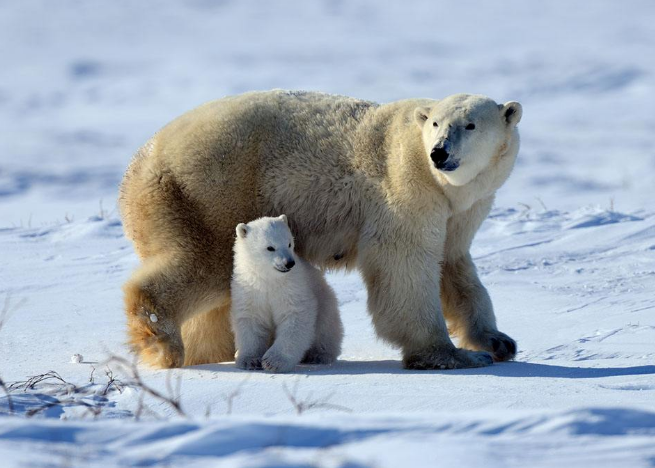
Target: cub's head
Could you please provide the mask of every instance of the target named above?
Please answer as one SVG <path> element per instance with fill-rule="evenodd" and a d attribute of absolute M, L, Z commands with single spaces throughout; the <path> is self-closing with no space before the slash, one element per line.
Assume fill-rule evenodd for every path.
<path fill-rule="evenodd" d="M 284 214 L 278 217 L 262 217 L 246 224 L 242 223 L 238 224 L 236 228 L 237 239 L 235 245 L 235 254 L 240 260 L 248 262 L 250 266 L 258 269 L 258 273 L 263 274 L 274 272 L 287 273 L 293 268 L 296 262 L 294 254 L 294 240 L 288 225 L 287 218 Z"/>
<path fill-rule="evenodd" d="M 479 95 L 456 94 L 437 102 L 431 107 L 417 107 L 414 112 L 415 120 L 422 130 L 423 143 L 433 171 L 439 171 L 452 185 L 461 186 L 471 181 L 489 165 L 495 155 L 505 150 L 514 138 L 518 138 L 516 127 L 522 116 L 522 107 L 517 101 L 499 105 L 489 98 Z"/>

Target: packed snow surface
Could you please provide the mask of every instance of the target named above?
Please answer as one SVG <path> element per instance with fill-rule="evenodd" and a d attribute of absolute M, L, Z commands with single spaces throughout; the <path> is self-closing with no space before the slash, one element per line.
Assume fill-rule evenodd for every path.
<path fill-rule="evenodd" d="M 649 1 L 539 2 L 376 2 L 372 1 L 266 2 L 208 1 L 85 3 L 87 2 L 0 1 L 0 340 L 0 458 L 3 466 L 223 465 L 228 466 L 655 466 L 655 130 L 655 4 Z M 134 366 L 126 348 L 121 286 L 138 262 L 116 210 L 117 186 L 133 152 L 167 121 L 205 101 L 250 90 L 275 88 L 320 90 L 383 102 L 411 97 L 439 97 L 459 92 L 487 94 L 499 102 L 518 100 L 524 106 L 518 164 L 474 242 L 472 254 L 493 299 L 500 329 L 519 341 L 517 361 L 473 370 L 421 372 L 402 370 L 399 352 L 376 338 L 366 312 L 366 291 L 358 274 L 331 274 L 327 277 L 337 293 L 346 331 L 343 355 L 332 367 L 304 366 L 287 375 L 240 371 L 231 362 L 162 372 Z"/>

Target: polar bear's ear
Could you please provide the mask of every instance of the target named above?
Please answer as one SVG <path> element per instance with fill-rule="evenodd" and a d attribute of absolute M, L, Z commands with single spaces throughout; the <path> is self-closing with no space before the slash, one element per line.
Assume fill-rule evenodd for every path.
<path fill-rule="evenodd" d="M 241 238 L 245 238 L 247 234 L 249 229 L 247 225 L 243 223 L 239 223 L 236 228 L 236 232 L 238 237 Z"/>
<path fill-rule="evenodd" d="M 504 120 L 508 126 L 513 127 L 517 125 L 521 119 L 522 115 L 522 107 L 520 103 L 514 101 L 510 101 L 502 105 L 499 106 Z"/>
<path fill-rule="evenodd" d="M 429 116 L 430 110 L 430 108 L 426 107 L 417 107 L 414 112 L 414 116 L 415 120 L 420 127 L 423 127 L 424 124 L 427 120 Z"/>
<path fill-rule="evenodd" d="M 279 216 L 279 219 L 283 221 L 284 223 L 288 225 L 288 220 L 286 215 L 284 214 L 283 214 Z"/>

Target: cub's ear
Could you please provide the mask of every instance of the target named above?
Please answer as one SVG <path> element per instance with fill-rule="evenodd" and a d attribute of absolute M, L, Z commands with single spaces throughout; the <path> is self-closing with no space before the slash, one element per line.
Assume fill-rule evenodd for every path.
<path fill-rule="evenodd" d="M 430 108 L 426 107 L 417 107 L 414 111 L 414 117 L 417 124 L 421 127 L 423 127 L 424 123 L 425 123 L 429 116 L 430 110 Z"/>
<path fill-rule="evenodd" d="M 522 107 L 520 103 L 514 101 L 511 101 L 499 106 L 501 113 L 505 122 L 509 127 L 513 127 L 517 125 L 521 119 L 522 115 Z"/>
<path fill-rule="evenodd" d="M 284 214 L 283 214 L 279 216 L 279 219 L 283 221 L 284 223 L 288 225 L 288 220 L 286 215 Z"/>
<path fill-rule="evenodd" d="M 239 223 L 236 228 L 236 232 L 238 237 L 242 239 L 246 237 L 249 230 L 248 226 L 247 225 L 243 223 Z"/>

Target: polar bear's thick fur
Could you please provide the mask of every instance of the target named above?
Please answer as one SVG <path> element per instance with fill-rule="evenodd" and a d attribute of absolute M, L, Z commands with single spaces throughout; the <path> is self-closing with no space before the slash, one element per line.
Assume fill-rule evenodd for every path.
<path fill-rule="evenodd" d="M 235 351 L 229 319 L 234 226 L 253 219 L 287 213 L 299 255 L 320 268 L 358 268 L 368 290 L 368 309 L 379 337 L 402 349 L 404 366 L 417 369 L 461 368 L 483 366 L 515 357 L 516 345 L 512 339 L 498 331 L 490 297 L 479 280 L 469 252 L 472 239 L 491 208 L 495 192 L 509 176 L 519 149 L 518 124 L 522 111 L 519 103 L 498 104 L 484 96 L 459 94 L 440 100 L 414 99 L 382 104 L 317 93 L 275 91 L 249 93 L 210 102 L 180 117 L 162 129 L 137 153 L 122 182 L 120 204 L 125 228 L 144 264 L 124 286 L 130 344 L 143 360 L 159 368 L 231 360 Z M 458 336 L 461 348 L 454 347 L 448 331 Z M 148 319 L 154 312 L 157 322 Z"/>
<path fill-rule="evenodd" d="M 294 242 L 284 214 L 279 217 L 263 217 L 246 224 L 240 223 L 236 229 L 237 234 L 234 249 L 234 271 L 231 287 L 232 308 L 231 315 L 237 351 L 236 365 L 243 369 L 263 369 L 275 372 L 289 372 L 300 362 L 316 364 L 330 364 L 340 355 L 343 330 L 336 297 L 322 273 L 294 253 Z"/>

